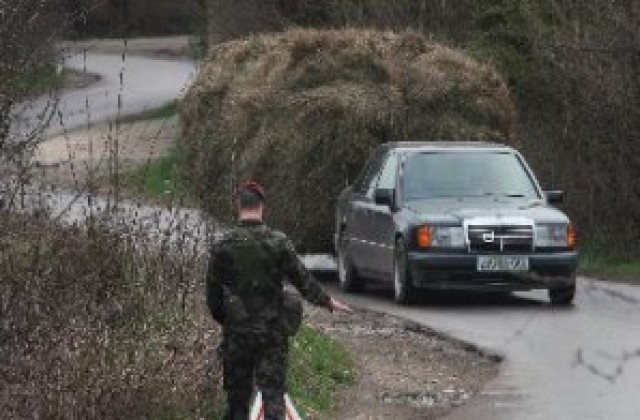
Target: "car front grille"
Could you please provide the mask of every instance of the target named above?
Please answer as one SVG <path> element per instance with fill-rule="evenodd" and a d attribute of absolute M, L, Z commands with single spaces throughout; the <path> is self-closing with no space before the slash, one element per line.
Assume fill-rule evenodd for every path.
<path fill-rule="evenodd" d="M 475 225 L 469 225 L 467 233 L 470 251 L 489 252 L 529 252 L 533 250 L 533 227 L 529 225 L 499 225 L 495 226 Z"/>

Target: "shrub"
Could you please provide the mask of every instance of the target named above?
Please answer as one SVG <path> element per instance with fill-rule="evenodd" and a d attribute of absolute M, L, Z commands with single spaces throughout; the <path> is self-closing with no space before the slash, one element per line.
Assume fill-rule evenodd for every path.
<path fill-rule="evenodd" d="M 411 32 L 398 33 L 369 30 L 292 30 L 284 33 L 256 36 L 219 45 L 212 50 L 185 100 L 181 111 L 184 133 L 181 146 L 187 163 L 185 176 L 195 188 L 206 209 L 220 219 L 230 218 L 234 183 L 241 178 L 253 177 L 263 182 L 268 190 L 268 219 L 276 226 L 291 234 L 310 251 L 329 243 L 335 200 L 342 188 L 354 178 L 372 148 L 382 142 L 404 140 L 465 139 L 510 139 L 515 132 L 514 111 L 505 82 L 492 66 L 477 62 L 461 52 L 427 40 L 424 36 Z"/>
<path fill-rule="evenodd" d="M 217 340 L 200 302 L 203 291 L 196 287 L 205 263 L 193 260 L 194 256 L 156 249 L 133 241 L 130 235 L 105 229 L 99 224 L 92 225 L 88 230 L 57 225 L 43 218 L 4 214 L 0 237 L 0 320 L 0 410 L 6 418 L 147 418 L 159 409 L 202 416 L 210 403 L 216 398 L 218 372 L 214 369 L 206 376 L 208 359 Z"/>

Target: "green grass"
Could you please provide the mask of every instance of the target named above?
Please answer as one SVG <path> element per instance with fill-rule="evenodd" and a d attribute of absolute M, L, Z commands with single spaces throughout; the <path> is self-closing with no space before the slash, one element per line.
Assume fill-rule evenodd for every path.
<path fill-rule="evenodd" d="M 149 120 L 166 119 L 171 118 L 177 115 L 178 103 L 177 101 L 171 101 L 159 107 L 146 110 L 139 113 L 123 117 L 118 121 L 121 123 L 130 123 Z"/>
<path fill-rule="evenodd" d="M 172 149 L 169 153 L 140 167 L 121 174 L 122 183 L 125 187 L 136 191 L 149 198 L 158 198 L 183 191 L 183 184 L 180 177 L 180 169 L 184 162 L 182 154 L 176 149 Z"/>
<path fill-rule="evenodd" d="M 305 325 L 292 340 L 290 365 L 288 377 L 289 391 L 291 397 L 301 414 L 326 413 L 331 411 L 335 406 L 335 397 L 337 392 L 344 387 L 354 382 L 354 364 L 348 352 L 345 348 L 322 332 Z"/>
<path fill-rule="evenodd" d="M 170 150 L 167 154 L 138 167 L 121 173 L 120 180 L 122 186 L 144 197 L 155 199 L 178 193 L 182 194 L 184 185 L 179 175 L 184 162 L 183 155 L 175 148 Z M 178 101 L 171 101 L 162 106 L 121 118 L 120 123 L 130 123 L 171 118 L 177 115 Z"/>
<path fill-rule="evenodd" d="M 36 68 L 31 71 L 25 72 L 21 74 L 15 79 L 9 82 L 11 89 L 16 92 L 21 97 L 29 97 L 38 95 L 60 88 L 64 81 L 64 75 L 57 72 L 56 65 L 48 64 Z"/>
<path fill-rule="evenodd" d="M 206 41 L 203 37 L 197 37 L 195 38 L 190 38 L 189 43 L 189 55 L 193 61 L 202 61 L 206 56 L 208 47 Z"/>
<path fill-rule="evenodd" d="M 351 357 L 345 348 L 323 333 L 308 326 L 303 326 L 297 335 L 292 339 L 289 370 L 288 375 L 289 394 L 303 419 L 312 414 L 330 415 L 335 406 L 335 396 L 343 388 L 354 382 L 354 367 Z M 222 420 L 224 413 L 224 401 L 214 401 L 203 396 L 199 400 L 197 410 L 201 415 L 186 414 L 182 412 L 180 408 L 168 406 L 160 407 L 150 417 L 165 420 L 189 420 L 197 418 L 205 418 L 213 420 Z"/>
<path fill-rule="evenodd" d="M 640 284 L 640 257 L 626 257 L 600 252 L 587 251 L 581 253 L 579 261 L 578 270 L 580 274 L 604 280 L 618 281 L 630 283 Z"/>

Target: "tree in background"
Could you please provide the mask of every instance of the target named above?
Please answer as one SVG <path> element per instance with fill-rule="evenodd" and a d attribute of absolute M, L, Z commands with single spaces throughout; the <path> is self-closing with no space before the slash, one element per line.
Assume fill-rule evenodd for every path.
<path fill-rule="evenodd" d="M 215 35 L 211 40 L 216 42 L 257 32 L 281 29 L 289 26 L 336 27 L 369 27 L 400 30 L 411 28 L 427 33 L 437 39 L 462 48 L 478 58 L 494 62 L 508 80 L 519 112 L 520 132 L 519 144 L 547 187 L 561 187 L 568 191 L 567 207 L 589 245 L 602 245 L 624 254 L 640 255 L 640 140 L 640 3 L 636 0 L 593 0 L 587 5 L 571 0 L 463 0 L 459 1 L 399 0 L 335 0 L 319 2 L 311 0 L 269 0 L 270 14 L 260 12 L 267 3 L 259 0 L 207 0 L 209 8 L 209 32 Z M 267 15 L 275 18 L 254 24 L 254 20 Z"/>
<path fill-rule="evenodd" d="M 213 44 L 241 37 L 251 33 L 269 32 L 283 29 L 287 24 L 283 12 L 290 9 L 284 5 L 285 1 L 281 0 L 265 0 L 261 1 L 249 0 L 206 0 L 207 27 L 208 43 Z M 292 5 L 296 2 L 290 2 Z"/>
<path fill-rule="evenodd" d="M 11 133 L 12 113 L 17 104 L 45 87 L 50 80 L 56 76 L 54 42 L 59 34 L 55 28 L 59 28 L 60 16 L 57 12 L 59 4 L 58 0 L 20 0 L 15 2 L 0 1 L 0 192 L 7 194 L 16 177 L 24 176 L 25 170 L 24 166 L 28 153 L 40 139 L 40 135 L 52 113 L 54 107 L 50 106 L 43 110 L 39 123 L 35 124 L 28 132 Z"/>
<path fill-rule="evenodd" d="M 183 1 L 165 0 L 92 0 L 88 2 L 79 0 L 65 0 L 65 7 L 66 13 L 77 17 L 73 26 L 70 30 L 69 36 L 73 38 L 102 37 L 102 38 L 117 37 L 150 36 L 201 33 L 204 29 L 205 16 L 204 7 L 204 0 L 187 0 Z"/>
<path fill-rule="evenodd" d="M 55 27 L 59 16 L 56 12 L 57 0 L 44 1 L 40 0 L 21 0 L 17 2 L 0 1 L 0 103 L 5 110 L 16 99 L 28 95 L 32 86 L 31 80 L 25 78 L 26 75 L 38 72 L 44 66 L 50 65 L 53 58 L 53 44 L 58 34 L 54 29 L 46 30 Z M 3 113 L 2 122 L 6 125 L 6 113 Z"/>
<path fill-rule="evenodd" d="M 638 132 L 640 106 L 638 57 L 640 50 L 638 40 L 637 1 L 616 2 L 593 0 L 587 8 L 570 1 L 552 0 L 532 0 L 525 2 L 502 1 L 492 8 L 476 8 L 482 38 L 469 41 L 473 46 L 496 61 L 509 76 L 519 107 L 523 138 L 527 154 L 548 185 L 565 187 L 569 192 L 568 206 L 590 245 L 603 245 L 622 254 L 637 255 L 640 251 L 637 239 L 640 235 L 640 172 Z"/>

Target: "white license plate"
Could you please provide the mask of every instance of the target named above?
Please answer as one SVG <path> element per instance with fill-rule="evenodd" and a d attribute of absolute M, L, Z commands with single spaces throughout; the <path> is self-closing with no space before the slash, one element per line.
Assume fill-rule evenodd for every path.
<path fill-rule="evenodd" d="M 498 255 L 496 256 L 479 256 L 477 260 L 477 271 L 489 272 L 494 271 L 529 271 L 529 259 L 525 256 Z"/>

